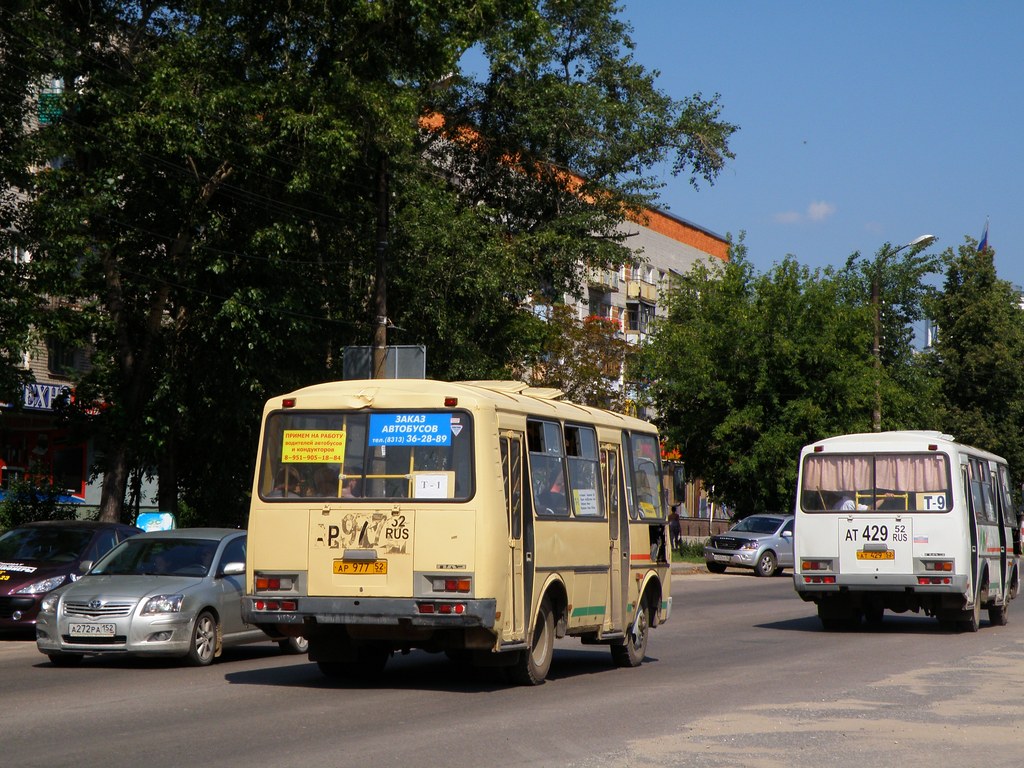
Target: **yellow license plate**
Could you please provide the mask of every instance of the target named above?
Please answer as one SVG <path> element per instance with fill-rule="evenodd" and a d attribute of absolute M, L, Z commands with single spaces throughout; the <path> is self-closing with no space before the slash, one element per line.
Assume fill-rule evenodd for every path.
<path fill-rule="evenodd" d="M 895 560 L 895 553 L 892 549 L 885 551 L 857 551 L 856 556 L 858 560 Z"/>
<path fill-rule="evenodd" d="M 333 563 L 333 573 L 340 575 L 386 575 L 388 571 L 388 560 L 347 561 L 343 560 L 335 560 Z"/>

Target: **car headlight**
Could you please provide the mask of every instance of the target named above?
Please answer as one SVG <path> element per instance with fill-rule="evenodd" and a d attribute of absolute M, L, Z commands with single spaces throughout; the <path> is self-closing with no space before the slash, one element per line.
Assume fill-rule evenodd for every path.
<path fill-rule="evenodd" d="M 172 594 L 168 595 L 159 595 L 149 598 L 144 605 L 141 611 L 142 615 L 165 613 L 173 613 L 180 612 L 183 599 L 183 595 L 179 594 Z"/>
<path fill-rule="evenodd" d="M 46 595 L 41 602 L 40 609 L 40 613 L 55 613 L 57 609 L 57 605 L 64 590 L 57 592 L 52 592 Z"/>
<path fill-rule="evenodd" d="M 49 592 L 64 583 L 67 578 L 66 574 L 44 579 L 22 587 L 15 591 L 14 594 L 39 594 Z"/>
<path fill-rule="evenodd" d="M 754 550 L 758 549 L 760 545 L 759 541 L 753 540 L 755 541 L 747 541 L 742 544 L 740 548 L 750 550 Z"/>

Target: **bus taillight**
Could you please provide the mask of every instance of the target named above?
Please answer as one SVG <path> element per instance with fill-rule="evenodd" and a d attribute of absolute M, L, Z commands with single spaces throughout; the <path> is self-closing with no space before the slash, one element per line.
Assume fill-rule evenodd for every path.
<path fill-rule="evenodd" d="M 268 600 L 256 599 L 253 604 L 255 610 L 260 611 L 293 611 L 297 610 L 297 602 L 293 600 L 285 600 L 281 601 L 275 600 Z"/>
<path fill-rule="evenodd" d="M 472 580 L 468 578 L 435 577 L 431 579 L 433 593 L 467 593 L 471 592 L 472 584 Z"/>
<path fill-rule="evenodd" d="M 803 571 L 833 571 L 833 564 L 832 560 L 801 560 L 801 567 Z"/>
<path fill-rule="evenodd" d="M 954 569 L 954 562 L 951 560 L 936 560 L 934 561 L 923 561 L 923 566 L 926 571 L 939 571 L 952 572 Z"/>
<path fill-rule="evenodd" d="M 420 614 L 462 615 L 466 612 L 466 606 L 464 603 L 434 602 L 417 602 L 417 609 Z"/>
<path fill-rule="evenodd" d="M 255 579 L 255 587 L 256 591 L 287 591 L 293 589 L 294 582 L 294 578 L 289 576 L 268 576 L 256 574 Z"/>

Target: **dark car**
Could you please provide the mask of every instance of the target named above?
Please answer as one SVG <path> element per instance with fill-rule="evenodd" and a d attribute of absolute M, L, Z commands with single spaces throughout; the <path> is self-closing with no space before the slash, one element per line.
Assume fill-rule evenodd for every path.
<path fill-rule="evenodd" d="M 123 540 L 142 532 L 139 528 L 125 524 L 75 520 L 71 521 L 43 521 L 25 524 L 0 535 L 0 631 L 33 630 L 41 602 L 45 594 L 78 578 L 88 566 Z"/>
<path fill-rule="evenodd" d="M 711 537 L 704 551 L 707 570 L 713 573 L 723 573 L 727 567 L 738 567 L 752 569 L 757 576 L 771 576 L 781 572 L 785 568 L 793 568 L 793 543 L 794 519 L 793 515 L 769 514 L 756 514 L 743 519 L 726 532 Z"/>

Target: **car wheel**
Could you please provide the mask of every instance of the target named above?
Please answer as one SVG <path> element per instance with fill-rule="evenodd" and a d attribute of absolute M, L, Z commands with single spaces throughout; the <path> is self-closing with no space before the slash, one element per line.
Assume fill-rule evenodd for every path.
<path fill-rule="evenodd" d="M 509 671 L 511 681 L 524 685 L 539 685 L 544 682 L 550 668 L 554 644 L 554 615 L 549 600 L 546 596 L 541 603 L 534 628 L 531 647 L 526 650 L 518 652 L 519 656 Z"/>
<path fill-rule="evenodd" d="M 77 666 L 83 662 L 83 654 L 60 653 L 49 653 L 48 657 L 52 665 L 58 667 L 72 667 Z"/>
<path fill-rule="evenodd" d="M 290 637 L 279 641 L 278 642 L 279 647 L 286 653 L 299 655 L 303 655 L 308 653 L 309 644 L 307 639 L 303 637 Z"/>
<path fill-rule="evenodd" d="M 710 562 L 706 562 L 706 566 L 707 570 L 711 573 L 720 574 L 725 572 L 726 566 L 720 563 Z"/>
<path fill-rule="evenodd" d="M 773 575 L 777 568 L 777 562 L 775 554 L 769 550 L 760 555 L 754 570 L 756 575 L 762 577 L 768 577 Z"/>
<path fill-rule="evenodd" d="M 621 645 L 611 645 L 611 651 L 614 663 L 619 667 L 635 667 L 640 665 L 645 657 L 649 634 L 649 624 L 647 607 L 644 603 L 640 608 L 635 621 L 627 630 L 627 638 Z"/>
<path fill-rule="evenodd" d="M 206 666 L 211 664 L 216 654 L 218 629 L 217 622 L 212 613 L 208 611 L 202 611 L 198 616 L 193 626 L 191 641 L 187 655 L 188 663 L 193 666 Z"/>

